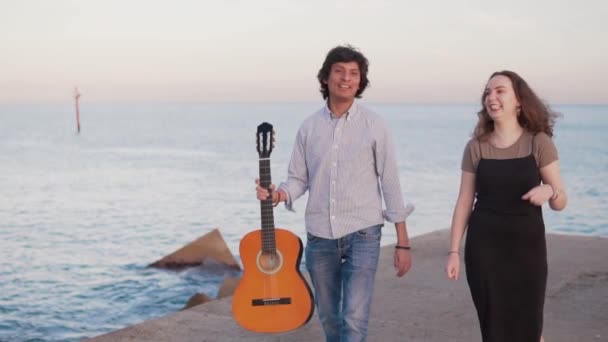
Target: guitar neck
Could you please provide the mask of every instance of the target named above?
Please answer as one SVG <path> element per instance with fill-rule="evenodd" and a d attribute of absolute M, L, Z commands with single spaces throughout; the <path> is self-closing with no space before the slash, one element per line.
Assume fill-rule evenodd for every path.
<path fill-rule="evenodd" d="M 260 201 L 261 209 L 262 242 L 262 248 L 264 252 L 272 253 L 276 253 L 275 230 L 272 199 L 268 199 Z M 271 182 L 270 158 L 260 158 L 259 163 L 260 186 L 267 188 L 270 186 Z"/>

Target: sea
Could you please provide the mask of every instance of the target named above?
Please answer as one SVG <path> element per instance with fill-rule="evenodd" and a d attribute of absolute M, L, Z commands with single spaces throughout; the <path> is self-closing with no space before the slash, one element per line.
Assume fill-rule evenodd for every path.
<path fill-rule="evenodd" d="M 323 105 L 314 103 L 106 104 L 81 102 L 81 133 L 76 133 L 74 104 L 1 104 L 0 114 L 0 341 L 75 341 L 105 333 L 180 310 L 197 291 L 215 297 L 224 276 L 239 274 L 219 267 L 196 267 L 180 271 L 159 270 L 146 266 L 217 227 L 238 261 L 238 244 L 243 235 L 260 227 L 260 206 L 254 195 L 258 166 L 255 135 L 257 126 L 266 121 L 274 126 L 276 143 L 270 158 L 273 183 L 284 181 L 297 129 L 302 120 Z M 409 235 L 414 236 L 449 227 L 459 187 L 461 155 L 476 122 L 478 104 L 412 104 L 364 102 L 386 120 L 396 146 L 402 190 L 406 201 L 417 207 L 407 221 Z M 552 107 L 563 115 L 556 123 L 554 140 L 559 152 L 561 173 L 569 199 L 568 208 L 557 213 L 544 206 L 546 229 L 552 233 L 608 237 L 608 105 L 557 105 Z M 306 195 L 295 202 L 296 213 L 275 207 L 275 226 L 292 230 L 305 241 L 304 214 Z M 382 245 L 396 242 L 394 227 L 387 224 L 383 231 Z"/>

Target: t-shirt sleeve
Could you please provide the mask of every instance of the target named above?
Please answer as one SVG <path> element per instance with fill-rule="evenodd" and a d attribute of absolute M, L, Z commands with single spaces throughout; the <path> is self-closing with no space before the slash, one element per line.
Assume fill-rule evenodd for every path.
<path fill-rule="evenodd" d="M 558 160 L 558 154 L 557 149 L 552 139 L 545 133 L 540 132 L 535 138 L 535 154 L 538 161 L 539 169 L 553 162 L 554 161 Z"/>
<path fill-rule="evenodd" d="M 473 152 L 476 143 L 476 139 L 471 139 L 466 145 L 463 154 L 461 166 L 462 171 L 464 171 L 472 173 L 476 173 L 476 166 L 477 162 L 474 157 L 476 157 Z"/>

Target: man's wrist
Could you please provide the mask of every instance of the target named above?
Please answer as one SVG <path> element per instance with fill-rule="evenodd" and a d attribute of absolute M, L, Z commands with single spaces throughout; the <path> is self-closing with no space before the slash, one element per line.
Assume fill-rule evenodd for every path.
<path fill-rule="evenodd" d="M 276 207 L 281 201 L 281 191 L 279 190 L 275 190 L 277 191 L 273 191 L 272 196 L 273 194 L 272 205 Z M 276 199 L 274 198 L 275 193 L 276 195 Z"/>

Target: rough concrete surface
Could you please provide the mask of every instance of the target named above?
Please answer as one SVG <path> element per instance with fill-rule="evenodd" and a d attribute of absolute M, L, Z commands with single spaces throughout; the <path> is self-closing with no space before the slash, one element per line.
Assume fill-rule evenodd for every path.
<path fill-rule="evenodd" d="M 463 270 L 458 281 L 448 281 L 443 270 L 449 243 L 449 231 L 443 230 L 412 238 L 412 248 L 413 267 L 404 278 L 396 278 L 393 265 L 393 244 L 382 248 L 370 323 L 368 341 L 481 342 L 478 324 Z M 549 266 L 549 276 L 546 295 L 544 333 L 546 342 L 563 342 L 608 341 L 608 238 L 547 234 Z M 292 332 L 277 334 L 258 334 L 243 330 L 233 320 L 231 314 L 231 296 L 186 310 L 109 333 L 89 340 L 93 342 L 162 341 L 323 341 L 324 337 L 316 313 L 308 324 Z"/>

